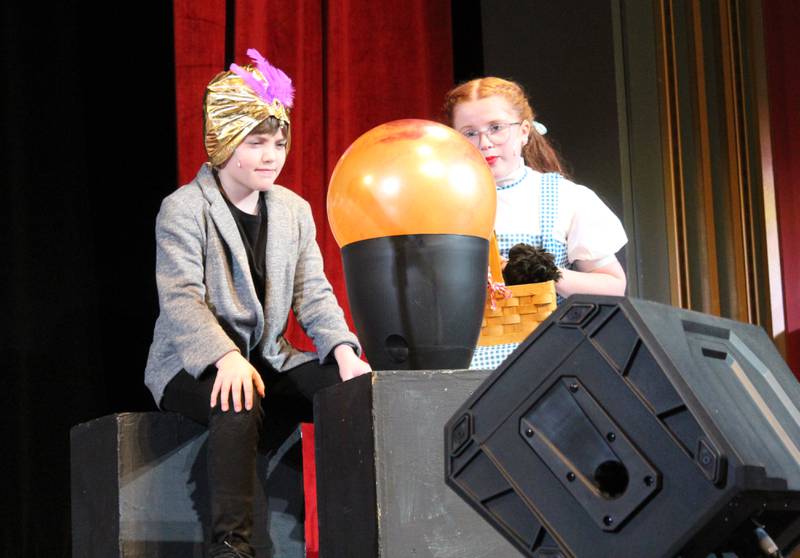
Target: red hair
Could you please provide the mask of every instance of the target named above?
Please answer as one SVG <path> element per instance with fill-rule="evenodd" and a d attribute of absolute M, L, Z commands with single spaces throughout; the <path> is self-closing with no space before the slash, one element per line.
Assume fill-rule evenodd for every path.
<path fill-rule="evenodd" d="M 472 80 L 457 86 L 447 93 L 445 100 L 444 113 L 449 124 L 453 125 L 453 111 L 459 103 L 477 100 L 493 96 L 499 96 L 507 100 L 520 119 L 528 121 L 531 126 L 528 143 L 522 148 L 522 155 L 527 165 L 540 172 L 557 172 L 566 176 L 563 164 L 558 154 L 545 137 L 532 126 L 536 116 L 522 86 L 515 82 L 496 77 L 485 77 Z"/>

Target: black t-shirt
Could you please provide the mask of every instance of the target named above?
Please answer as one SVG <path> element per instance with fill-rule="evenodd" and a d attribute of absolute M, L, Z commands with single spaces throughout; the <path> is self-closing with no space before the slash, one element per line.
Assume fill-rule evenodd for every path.
<path fill-rule="evenodd" d="M 251 275 L 259 300 L 263 303 L 265 299 L 266 264 L 265 260 L 267 233 L 267 208 L 263 191 L 259 196 L 259 215 L 251 215 L 239 209 L 223 194 L 224 198 L 235 221 L 247 254 Z"/>

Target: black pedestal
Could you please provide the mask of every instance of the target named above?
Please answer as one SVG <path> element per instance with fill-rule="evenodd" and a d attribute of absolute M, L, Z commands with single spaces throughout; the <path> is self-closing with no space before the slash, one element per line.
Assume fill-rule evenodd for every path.
<path fill-rule="evenodd" d="M 483 238 L 462 235 L 424 234 L 375 238 L 352 243 L 342 248 L 342 252 L 349 303 L 359 338 L 372 368 L 378 370 L 415 370 L 455 369 L 468 367 L 479 335 L 486 296 L 488 241 Z"/>

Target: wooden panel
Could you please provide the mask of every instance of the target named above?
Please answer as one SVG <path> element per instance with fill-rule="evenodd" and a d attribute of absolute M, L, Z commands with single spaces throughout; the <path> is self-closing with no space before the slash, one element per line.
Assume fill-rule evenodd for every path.
<path fill-rule="evenodd" d="M 758 324 L 771 329 L 773 315 L 768 268 L 774 257 L 768 257 L 770 195 L 761 182 L 765 178 L 761 166 L 762 133 L 754 108 L 763 102 L 757 61 L 761 47 L 761 37 L 751 31 L 761 19 L 752 9 L 757 2 L 735 1 L 709 3 L 696 0 L 663 0 L 657 4 L 658 38 L 664 149 L 665 205 L 673 303 L 683 307 Z"/>
<path fill-rule="evenodd" d="M 665 97 L 661 89 L 664 79 L 659 73 L 665 65 L 658 63 L 664 54 L 659 37 L 660 24 L 654 12 L 654 3 L 625 0 L 613 1 L 617 96 L 620 119 L 620 157 L 623 167 L 623 190 L 626 203 L 626 226 L 632 236 L 628 251 L 630 261 L 635 261 L 635 268 L 628 268 L 630 292 L 639 297 L 677 304 L 677 266 L 674 261 L 677 253 L 674 218 L 675 213 L 665 209 L 666 200 L 674 199 L 671 193 L 673 185 L 671 142 L 667 141 L 665 124 L 668 107 L 660 101 Z"/>

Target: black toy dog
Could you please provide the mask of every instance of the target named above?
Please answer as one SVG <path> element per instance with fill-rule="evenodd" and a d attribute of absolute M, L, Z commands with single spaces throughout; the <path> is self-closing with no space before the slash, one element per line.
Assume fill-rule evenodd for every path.
<path fill-rule="evenodd" d="M 507 263 L 503 270 L 504 281 L 507 286 L 522 284 L 542 282 L 552 280 L 558 280 L 562 274 L 555 264 L 553 255 L 543 249 L 531 245 L 519 243 L 510 249 Z"/>

